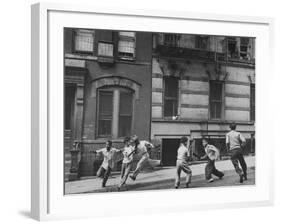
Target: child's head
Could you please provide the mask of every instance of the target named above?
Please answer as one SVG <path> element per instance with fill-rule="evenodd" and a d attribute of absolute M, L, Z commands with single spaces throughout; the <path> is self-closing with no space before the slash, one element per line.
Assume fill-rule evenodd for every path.
<path fill-rule="evenodd" d="M 236 122 L 235 124 L 234 122 L 229 125 L 229 126 L 231 130 L 236 130 Z"/>
<path fill-rule="evenodd" d="M 109 149 L 112 147 L 112 141 L 111 140 L 107 140 L 106 143 L 106 148 Z"/>
<path fill-rule="evenodd" d="M 208 143 L 208 139 L 207 138 L 203 138 L 202 141 L 202 145 L 205 147 Z"/>
<path fill-rule="evenodd" d="M 182 144 L 186 146 L 187 146 L 188 138 L 186 136 L 182 136 L 184 137 L 181 137 L 180 142 Z"/>

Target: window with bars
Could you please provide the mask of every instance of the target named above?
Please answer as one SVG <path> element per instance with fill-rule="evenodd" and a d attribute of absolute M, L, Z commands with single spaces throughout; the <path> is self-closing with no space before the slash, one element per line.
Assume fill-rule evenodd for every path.
<path fill-rule="evenodd" d="M 222 91 L 223 93 L 223 83 L 218 81 L 210 81 L 210 97 L 209 95 L 210 103 L 210 118 L 213 119 L 220 119 L 222 118 L 223 100 Z"/>
<path fill-rule="evenodd" d="M 136 33 L 134 32 L 119 32 L 118 51 L 118 57 L 121 59 L 127 60 L 131 60 L 135 59 L 136 43 Z"/>
<path fill-rule="evenodd" d="M 133 91 L 123 88 L 104 88 L 99 90 L 98 107 L 98 127 L 97 134 L 99 138 L 109 137 L 114 138 L 123 137 L 131 135 L 132 120 L 133 106 Z"/>
<path fill-rule="evenodd" d="M 228 37 L 230 38 L 227 38 L 227 54 L 228 58 L 238 58 L 238 55 L 237 42 L 235 38 Z"/>
<path fill-rule="evenodd" d="M 179 46 L 179 43 L 180 35 L 176 34 L 164 34 L 164 45 L 168 46 L 177 47 Z"/>
<path fill-rule="evenodd" d="M 85 30 L 79 29 L 75 31 L 74 44 L 74 48 L 75 52 L 88 53 L 93 53 L 94 49 L 94 31 L 92 30 Z"/>
<path fill-rule="evenodd" d="M 250 119 L 251 121 L 255 121 L 255 84 L 251 84 L 250 89 Z"/>
<path fill-rule="evenodd" d="M 164 89 L 165 87 L 164 94 L 164 117 L 169 117 L 176 116 L 178 113 L 178 79 L 174 77 L 167 77 L 165 78 L 164 79 Z"/>
<path fill-rule="evenodd" d="M 249 59 L 248 54 L 249 38 L 240 38 L 240 59 Z"/>

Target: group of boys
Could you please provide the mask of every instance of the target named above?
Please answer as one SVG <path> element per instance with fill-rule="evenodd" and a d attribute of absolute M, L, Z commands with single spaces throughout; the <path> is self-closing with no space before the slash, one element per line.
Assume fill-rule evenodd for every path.
<path fill-rule="evenodd" d="M 104 158 L 102 163 L 97 173 L 98 177 L 102 178 L 102 187 L 105 187 L 109 176 L 113 167 L 116 162 L 117 153 L 122 153 L 123 157 L 121 169 L 120 182 L 118 186 L 118 191 L 124 185 L 129 177 L 134 181 L 146 162 L 149 160 L 149 150 L 154 147 L 150 142 L 144 140 L 140 141 L 138 137 L 135 135 L 131 137 L 125 137 L 124 142 L 124 147 L 121 149 L 113 149 L 111 140 L 106 141 L 106 147 L 95 151 L 95 153 L 102 153 Z M 240 132 L 236 132 L 236 124 L 232 123 L 230 126 L 231 131 L 226 134 L 226 142 L 227 148 L 230 154 L 232 163 L 240 179 L 240 183 L 247 179 L 247 166 L 242 153 L 242 149 L 247 142 Z M 177 152 L 175 188 L 179 188 L 180 184 L 181 174 L 182 170 L 186 175 L 185 187 L 188 188 L 191 182 L 192 171 L 189 166 L 189 159 L 191 155 L 191 144 L 187 137 L 183 136 L 180 140 L 180 146 Z M 221 180 L 225 174 L 218 170 L 215 165 L 215 161 L 219 155 L 219 150 L 214 146 L 208 143 L 208 139 L 203 138 L 202 142 L 205 152 L 204 156 L 198 157 L 201 159 L 207 159 L 207 163 L 205 167 L 205 177 L 208 182 L 214 182 L 212 175 L 216 175 Z M 135 154 L 138 154 L 140 158 L 131 176 L 130 174 Z M 240 162 L 242 169 L 238 166 Z"/>
<path fill-rule="evenodd" d="M 227 149 L 230 155 L 230 158 L 237 174 L 239 175 L 239 180 L 241 184 L 245 180 L 247 180 L 247 166 L 243 156 L 243 150 L 242 150 L 246 143 L 246 141 L 242 134 L 236 130 L 236 123 L 231 123 L 230 126 L 231 131 L 226 134 L 226 143 Z M 177 153 L 176 172 L 175 188 L 179 188 L 180 184 L 180 179 L 181 171 L 186 172 L 186 178 L 185 187 L 188 188 L 191 181 L 192 172 L 188 165 L 188 161 L 191 155 L 191 149 L 190 151 L 191 146 L 190 142 L 188 148 L 188 137 L 183 136 L 180 141 L 180 146 Z M 207 159 L 208 161 L 205 167 L 205 177 L 208 182 L 214 182 L 212 175 L 216 176 L 220 179 L 223 179 L 224 173 L 218 170 L 215 165 L 215 161 L 219 156 L 219 150 L 214 146 L 208 143 L 208 139 L 203 138 L 202 143 L 205 151 L 205 155 L 199 158 L 202 159 Z M 242 168 L 242 170 L 239 166 L 239 162 Z"/>
<path fill-rule="evenodd" d="M 124 147 L 120 149 L 116 149 L 112 147 L 112 141 L 107 139 L 106 146 L 107 147 L 94 151 L 94 153 L 103 153 L 103 161 L 97 173 L 98 177 L 102 178 L 102 187 L 105 187 L 109 176 L 113 168 L 115 163 L 116 163 L 117 153 L 122 153 L 123 157 L 121 169 L 120 182 L 118 186 L 118 191 L 125 184 L 129 176 L 134 158 L 133 156 L 137 154 L 140 159 L 138 161 L 135 169 L 130 177 L 131 179 L 135 181 L 138 175 L 149 158 L 148 150 L 154 147 L 150 142 L 144 140 L 140 141 L 138 137 L 135 135 L 131 137 L 125 137 L 123 143 L 124 141 Z"/>

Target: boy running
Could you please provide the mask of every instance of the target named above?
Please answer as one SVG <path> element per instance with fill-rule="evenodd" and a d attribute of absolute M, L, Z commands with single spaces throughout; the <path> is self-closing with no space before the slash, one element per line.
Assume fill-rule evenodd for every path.
<path fill-rule="evenodd" d="M 246 141 L 244 137 L 243 137 L 241 133 L 236 131 L 236 125 L 235 123 L 231 123 L 230 126 L 231 131 L 226 134 L 226 143 L 228 151 L 229 151 L 231 156 L 231 160 L 237 174 L 239 175 L 240 179 L 240 183 L 243 183 L 243 177 L 246 181 L 247 179 L 247 166 L 242 153 L 242 146 L 243 148 L 246 144 Z M 239 166 L 239 162 L 241 164 L 242 170 L 241 169 Z"/>
<path fill-rule="evenodd" d="M 115 155 L 118 151 L 119 152 L 121 151 L 114 148 L 112 148 L 112 142 L 111 140 L 107 140 L 106 145 L 106 147 L 92 152 L 95 153 L 99 153 L 103 154 L 103 161 L 98 171 L 97 172 L 97 176 L 103 179 L 102 183 L 102 187 L 105 187 L 107 181 L 112 169 L 114 166 L 115 160 L 114 162 Z"/>
<path fill-rule="evenodd" d="M 141 157 L 139 161 L 135 170 L 131 176 L 130 174 L 130 178 L 135 181 L 137 176 L 143 167 L 146 162 L 148 161 L 149 157 L 148 150 L 149 148 L 153 148 L 154 146 L 150 143 L 144 140 L 140 141 L 139 140 L 137 136 L 136 135 L 132 137 L 132 143 L 134 150 L 134 152 L 140 155 Z"/>
<path fill-rule="evenodd" d="M 180 184 L 180 180 L 181 172 L 182 171 L 186 173 L 186 183 L 185 187 L 188 188 L 191 181 L 192 172 L 188 165 L 188 159 L 190 155 L 189 149 L 187 148 L 188 138 L 184 136 L 182 138 L 181 136 L 180 143 L 181 143 L 179 148 L 178 149 L 177 155 L 176 170 L 176 174 L 175 187 L 176 189 L 179 188 Z"/>
<path fill-rule="evenodd" d="M 212 174 L 220 178 L 221 179 L 224 175 L 221 171 L 217 170 L 215 166 L 215 161 L 218 157 L 219 155 L 219 151 L 215 146 L 208 144 L 208 140 L 205 138 L 203 138 L 202 143 L 203 146 L 205 150 L 205 154 L 206 153 L 201 159 L 208 159 L 208 163 L 206 164 L 205 171 L 205 176 L 207 181 L 209 182 L 213 182 L 215 180 L 212 178 Z"/>
<path fill-rule="evenodd" d="M 133 158 L 133 148 L 130 144 L 130 139 L 129 137 L 125 137 L 124 142 L 125 146 L 123 150 L 122 149 L 123 157 L 123 158 L 121 170 L 120 183 L 118 187 L 118 189 L 119 191 L 124 184 L 125 184 L 130 172 L 132 164 Z"/>

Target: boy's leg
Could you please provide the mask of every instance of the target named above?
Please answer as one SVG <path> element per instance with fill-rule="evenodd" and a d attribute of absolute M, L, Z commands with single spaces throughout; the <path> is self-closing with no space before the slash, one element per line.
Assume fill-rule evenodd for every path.
<path fill-rule="evenodd" d="M 242 153 L 242 151 L 241 151 L 238 156 L 238 159 L 240 164 L 242 168 L 245 179 L 247 179 L 247 167 L 244 157 Z"/>
<path fill-rule="evenodd" d="M 111 172 L 111 168 L 109 166 L 108 169 L 105 171 L 102 184 L 102 187 L 105 187 L 106 183 Z"/>
<path fill-rule="evenodd" d="M 129 175 L 131 168 L 132 164 L 130 163 L 128 164 L 124 164 L 126 165 L 123 177 L 120 183 L 119 187 L 120 187 L 125 184 Z"/>
<path fill-rule="evenodd" d="M 125 172 L 126 166 L 126 164 L 124 163 L 122 163 L 120 176 L 120 180 L 122 180 Z"/>
<path fill-rule="evenodd" d="M 191 170 L 188 165 L 189 164 L 183 164 L 182 169 L 186 174 L 186 187 L 189 187 L 189 185 L 191 182 L 192 171 Z"/>
<path fill-rule="evenodd" d="M 231 150 L 231 160 L 235 169 L 236 173 L 240 176 L 240 183 L 243 183 L 243 173 L 240 167 L 239 166 L 239 158 L 238 160 L 239 154 L 240 154 L 239 149 L 233 149 L 235 150 Z"/>
<path fill-rule="evenodd" d="M 176 175 L 175 184 L 175 188 L 178 188 L 180 185 L 180 181 L 181 169 L 181 165 L 177 164 L 176 169 Z"/>
<path fill-rule="evenodd" d="M 209 160 L 205 167 L 205 176 L 206 180 L 210 180 L 212 177 L 212 175 L 211 175 L 213 171 L 213 165 L 211 160 Z"/>
<path fill-rule="evenodd" d="M 104 176 L 105 170 L 101 165 L 100 167 L 97 172 L 97 174 L 96 172 L 97 177 L 102 178 Z"/>
<path fill-rule="evenodd" d="M 213 174 L 221 179 L 224 175 L 224 173 L 216 169 L 215 165 L 215 161 L 213 161 L 213 170 L 212 174 Z"/>
<path fill-rule="evenodd" d="M 148 159 L 147 157 L 142 157 L 137 164 L 137 166 L 131 177 L 133 178 L 131 179 L 136 179 L 137 176 L 141 170 L 143 166 Z"/>

